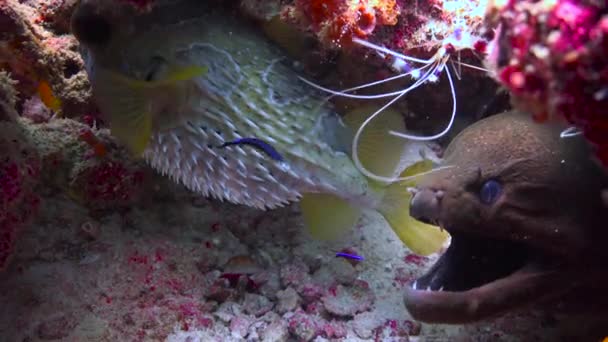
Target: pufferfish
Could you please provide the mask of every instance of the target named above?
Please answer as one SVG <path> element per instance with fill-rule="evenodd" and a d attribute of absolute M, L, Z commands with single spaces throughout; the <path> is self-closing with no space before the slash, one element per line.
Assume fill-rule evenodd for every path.
<path fill-rule="evenodd" d="M 351 158 L 351 145 L 354 132 L 370 112 L 369 108 L 357 108 L 343 118 L 333 111 L 326 98 L 299 78 L 296 65 L 283 50 L 257 29 L 223 9 L 212 8 L 204 1 L 159 1 L 151 11 L 137 16 L 130 15 L 128 8 L 105 7 L 98 1 L 83 1 L 72 17 L 72 29 L 81 44 L 95 100 L 109 123 L 111 133 L 137 155 L 142 156 L 152 167 L 195 192 L 222 200 L 267 210 L 299 201 L 305 223 L 314 238 L 333 239 L 356 224 L 365 209 L 380 212 L 402 241 L 415 253 L 426 255 L 439 251 L 449 235 L 437 227 L 413 220 L 408 213 L 410 196 L 405 183 L 382 183 L 366 178 L 356 167 Z M 416 160 L 406 158 L 427 147 L 420 143 L 405 142 L 386 133 L 405 126 L 398 112 L 389 112 L 367 129 L 360 143 L 360 159 L 368 169 L 380 175 L 391 177 L 419 172 L 430 164 L 418 154 Z"/>

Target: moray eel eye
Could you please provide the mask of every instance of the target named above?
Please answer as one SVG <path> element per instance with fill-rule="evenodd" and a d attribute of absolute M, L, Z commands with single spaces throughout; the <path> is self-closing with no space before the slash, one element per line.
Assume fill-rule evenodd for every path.
<path fill-rule="evenodd" d="M 494 180 L 487 180 L 482 186 L 479 195 L 481 202 L 488 205 L 493 203 L 497 200 L 500 195 L 502 191 L 502 186 L 498 181 Z"/>
<path fill-rule="evenodd" d="M 80 42 L 89 45 L 101 46 L 109 42 L 112 35 L 112 29 L 109 21 L 97 12 L 89 5 L 83 5 L 75 11 L 71 19 L 71 24 L 72 32 Z"/>

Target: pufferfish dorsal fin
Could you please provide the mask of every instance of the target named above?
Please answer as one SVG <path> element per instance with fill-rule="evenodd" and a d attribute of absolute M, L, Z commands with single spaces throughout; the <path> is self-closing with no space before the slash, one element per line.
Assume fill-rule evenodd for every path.
<path fill-rule="evenodd" d="M 176 86 L 179 82 L 189 80 L 204 75 L 207 71 L 207 67 L 193 66 L 177 67 L 170 69 L 165 78 L 153 81 L 138 80 L 107 69 L 101 69 L 96 73 L 95 88 L 95 95 L 98 99 L 103 113 L 109 117 L 111 133 L 128 147 L 134 155 L 139 156 L 143 153 L 152 134 L 153 120 L 150 104 L 150 100 Z"/>

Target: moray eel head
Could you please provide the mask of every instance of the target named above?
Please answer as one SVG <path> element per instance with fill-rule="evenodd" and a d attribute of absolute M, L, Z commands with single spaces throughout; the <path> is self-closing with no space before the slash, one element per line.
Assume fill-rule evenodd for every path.
<path fill-rule="evenodd" d="M 597 164 L 592 160 L 583 137 L 560 138 L 560 131 L 565 128 L 557 124 L 535 124 L 525 113 L 509 112 L 487 118 L 467 128 L 452 141 L 445 152 L 444 164 L 452 167 L 428 174 L 420 182 L 411 201 L 410 213 L 416 219 L 441 226 L 452 235 L 451 245 L 426 274 L 410 283 L 406 290 L 405 305 L 416 319 L 427 322 L 459 324 L 490 318 L 537 303 L 557 303 L 562 308 L 570 306 L 575 310 L 608 310 L 608 300 L 600 301 L 608 287 L 608 268 L 603 265 L 608 257 L 605 245 L 608 241 L 607 210 L 602 204 L 600 190 L 606 187 L 607 179 Z"/>

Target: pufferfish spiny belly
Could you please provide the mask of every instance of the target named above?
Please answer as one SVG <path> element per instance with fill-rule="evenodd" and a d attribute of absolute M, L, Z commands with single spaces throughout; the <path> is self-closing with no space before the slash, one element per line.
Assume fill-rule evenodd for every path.
<path fill-rule="evenodd" d="M 151 12 L 137 16 L 129 15 L 129 8 L 104 7 L 102 2 L 83 1 L 72 18 L 73 31 L 81 43 L 95 99 L 110 123 L 111 132 L 136 154 L 141 155 L 156 169 L 200 194 L 262 209 L 279 207 L 299 199 L 306 224 L 316 238 L 330 238 L 356 224 L 363 209 L 377 210 L 383 215 L 403 242 L 417 253 L 428 254 L 438 251 L 449 236 L 436 227 L 415 221 L 409 217 L 407 183 L 381 184 L 368 179 L 355 167 L 350 157 L 353 129 L 364 120 L 370 109 L 360 108 L 341 119 L 322 96 L 299 79 L 293 65 L 281 50 L 253 28 L 223 10 L 213 9 L 201 1 L 159 2 Z M 391 177 L 413 173 L 431 163 L 418 155 L 416 160 L 403 158 L 426 147 L 422 144 L 405 142 L 387 134 L 389 128 L 405 126 L 397 112 L 388 113 L 366 132 L 360 147 L 361 159 L 369 169 L 380 175 Z"/>

